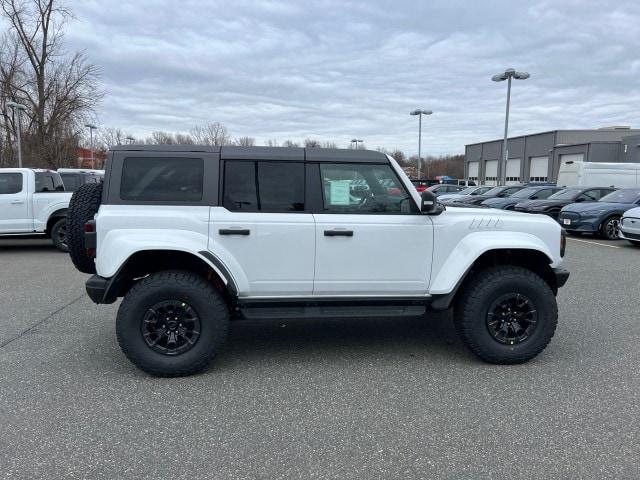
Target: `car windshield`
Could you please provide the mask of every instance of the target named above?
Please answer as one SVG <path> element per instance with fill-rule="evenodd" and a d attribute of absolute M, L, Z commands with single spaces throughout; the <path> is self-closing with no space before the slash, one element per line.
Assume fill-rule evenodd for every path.
<path fill-rule="evenodd" d="M 484 193 L 483 195 L 487 195 L 488 196 L 493 195 L 497 195 L 501 193 L 506 188 L 503 186 L 499 187 L 496 187 L 492 188 Z"/>
<path fill-rule="evenodd" d="M 640 196 L 640 189 L 626 189 L 622 190 L 615 191 L 601 198 L 598 202 L 609 203 L 634 203 Z"/>
<path fill-rule="evenodd" d="M 525 188 L 511 195 L 511 197 L 516 198 L 527 198 L 539 191 L 539 189 L 535 188 Z"/>
<path fill-rule="evenodd" d="M 476 189 L 470 194 L 473 195 L 482 195 L 488 192 L 491 188 L 492 187 L 472 187 Z"/>
<path fill-rule="evenodd" d="M 580 189 L 567 189 L 556 193 L 547 198 L 550 199 L 572 199 L 581 193 L 583 191 Z"/>
<path fill-rule="evenodd" d="M 478 187 L 468 187 L 458 192 L 459 194 L 464 195 L 469 195 L 473 194 L 477 189 L 478 191 Z"/>

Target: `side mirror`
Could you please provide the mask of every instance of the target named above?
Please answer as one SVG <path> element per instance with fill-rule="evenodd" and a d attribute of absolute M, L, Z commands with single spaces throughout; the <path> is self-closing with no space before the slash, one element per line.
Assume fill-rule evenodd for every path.
<path fill-rule="evenodd" d="M 423 214 L 438 215 L 444 211 L 444 207 L 438 203 L 436 195 L 432 191 L 426 190 L 421 193 L 421 204 L 420 209 Z"/>

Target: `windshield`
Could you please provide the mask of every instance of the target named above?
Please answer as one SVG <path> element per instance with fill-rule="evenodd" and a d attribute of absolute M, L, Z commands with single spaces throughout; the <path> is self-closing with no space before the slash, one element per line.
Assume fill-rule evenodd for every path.
<path fill-rule="evenodd" d="M 475 190 L 470 194 L 473 195 L 482 195 L 489 191 L 492 188 L 490 187 L 473 187 Z"/>
<path fill-rule="evenodd" d="M 511 195 L 511 197 L 516 198 L 527 198 L 532 195 L 538 192 L 540 190 L 536 188 L 525 188 Z"/>
<path fill-rule="evenodd" d="M 478 191 L 478 187 L 468 187 L 458 192 L 459 194 L 464 195 L 469 195 L 473 194 L 477 189 Z"/>
<path fill-rule="evenodd" d="M 567 189 L 556 193 L 547 198 L 552 199 L 572 199 L 582 192 L 582 190 L 580 189 Z"/>
<path fill-rule="evenodd" d="M 505 188 L 506 187 L 496 187 L 492 188 L 483 194 L 484 195 L 490 196 L 491 195 L 497 195 L 501 193 Z"/>
<path fill-rule="evenodd" d="M 601 198 L 598 202 L 611 203 L 634 203 L 640 196 L 640 189 L 626 189 L 624 190 L 619 190 L 611 193 Z"/>

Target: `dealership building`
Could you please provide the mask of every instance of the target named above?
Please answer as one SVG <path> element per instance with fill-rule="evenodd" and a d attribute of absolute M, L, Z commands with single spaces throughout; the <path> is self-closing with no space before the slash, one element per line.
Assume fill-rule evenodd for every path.
<path fill-rule="evenodd" d="M 507 145 L 508 158 L 506 168 L 506 184 L 512 184 L 534 181 L 555 182 L 561 164 L 570 161 L 601 162 L 640 162 L 640 129 L 632 129 L 628 127 L 609 127 L 600 129 L 582 130 L 557 130 L 509 138 Z M 498 163 L 502 156 L 503 139 L 465 145 L 465 171 L 467 179 L 490 185 L 498 184 Z"/>

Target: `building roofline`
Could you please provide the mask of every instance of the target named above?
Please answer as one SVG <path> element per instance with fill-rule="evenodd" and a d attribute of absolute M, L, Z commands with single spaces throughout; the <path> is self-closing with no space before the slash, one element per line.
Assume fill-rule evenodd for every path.
<path fill-rule="evenodd" d="M 631 133 L 624 136 L 631 136 L 640 135 L 640 129 L 617 130 L 605 129 L 555 129 L 557 130 L 546 131 L 509 137 L 508 140 L 513 140 L 521 138 L 542 135 L 551 133 L 566 132 L 616 132 Z M 505 139 L 500 138 L 498 139 L 490 140 L 471 143 L 469 144 L 465 144 L 465 148 L 469 146 L 473 146 L 482 144 L 498 142 L 501 142 Z M 596 143 L 595 142 L 584 142 L 587 143 Z"/>

